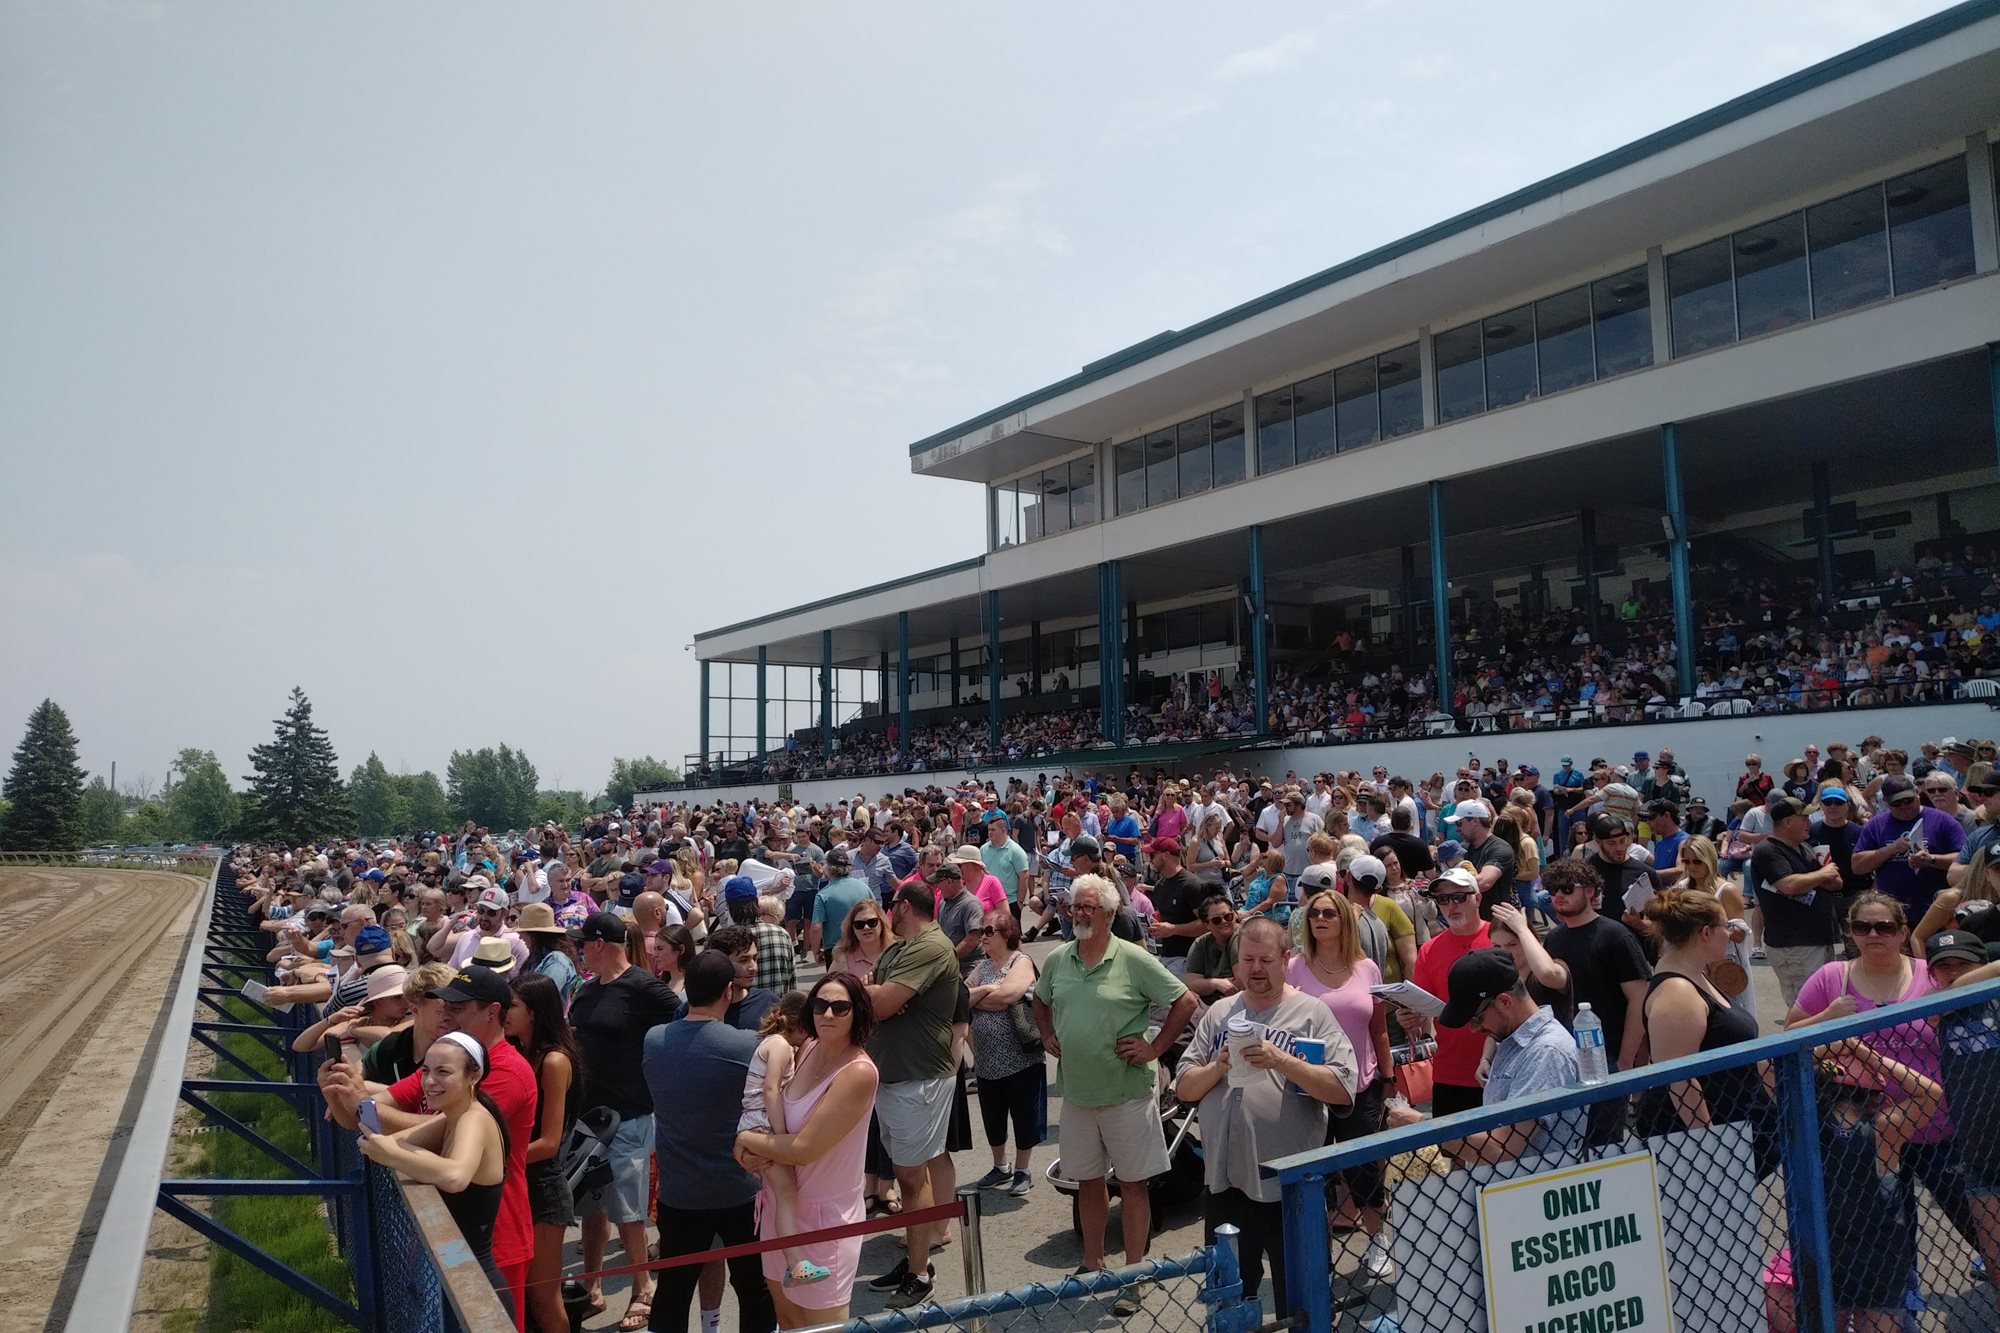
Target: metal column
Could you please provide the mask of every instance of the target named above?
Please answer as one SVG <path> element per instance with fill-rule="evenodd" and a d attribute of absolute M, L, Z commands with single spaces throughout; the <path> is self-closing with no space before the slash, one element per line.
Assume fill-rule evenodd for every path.
<path fill-rule="evenodd" d="M 711 664 L 706 658 L 699 662 L 700 686 L 699 713 L 699 747 L 701 761 L 707 763 L 709 756 L 711 726 L 710 689 Z"/>
<path fill-rule="evenodd" d="M 1265 591 L 1263 546 L 1261 525 L 1252 525 L 1249 529 L 1250 626 L 1256 733 L 1262 734 L 1269 729 L 1269 621 Z"/>
<path fill-rule="evenodd" d="M 1433 627 L 1437 683 L 1433 696 L 1439 708 L 1450 711 L 1452 696 L 1451 667 L 1452 662 L 1448 575 L 1447 570 L 1444 501 L 1444 482 L 1433 479 L 1428 486 L 1433 612 Z"/>
<path fill-rule="evenodd" d="M 909 656 L 909 613 L 905 611 L 898 614 L 898 661 L 899 667 L 897 696 L 898 700 L 898 762 L 907 762 L 909 742 L 910 685 L 911 675 Z"/>
<path fill-rule="evenodd" d="M 1835 557 L 1832 527 L 1832 489 L 1829 463 L 1817 461 L 1811 465 L 1813 490 L 1818 584 L 1821 598 L 1821 615 L 1829 615 L 1835 606 Z"/>
<path fill-rule="evenodd" d="M 1599 603 L 1600 599 L 1596 553 L 1597 549 L 1596 517 L 1594 509 L 1585 508 L 1579 514 L 1583 550 L 1579 572 L 1582 577 L 1586 602 L 1587 624 L 1593 648 L 1602 646 Z"/>
<path fill-rule="evenodd" d="M 768 701 L 767 678 L 767 646 L 760 645 L 757 651 L 756 674 L 756 704 L 757 708 L 756 731 L 756 753 L 760 759 L 767 751 L 767 723 Z"/>
<path fill-rule="evenodd" d="M 832 630 L 822 631 L 822 646 L 820 672 L 820 725 L 823 757 L 830 760 L 833 752 L 833 705 L 832 692 L 833 670 L 833 647 Z"/>
<path fill-rule="evenodd" d="M 997 758 L 1001 744 L 1001 690 L 1002 680 L 1001 663 L 1000 598 L 997 590 L 990 590 L 986 593 L 988 709 L 989 760 Z"/>
<path fill-rule="evenodd" d="M 1666 423 L 1660 429 L 1666 514 L 1671 530 L 1669 545 L 1671 582 L 1676 644 L 1677 693 L 1684 698 L 1692 695 L 1695 683 L 1693 618 L 1689 571 L 1689 537 L 1678 454 L 1677 429 L 1675 423 Z M 1820 475 L 1816 467 L 1816 482 Z"/>

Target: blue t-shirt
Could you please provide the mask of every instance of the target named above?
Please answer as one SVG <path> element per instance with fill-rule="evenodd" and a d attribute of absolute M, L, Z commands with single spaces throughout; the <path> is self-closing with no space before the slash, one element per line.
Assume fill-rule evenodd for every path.
<path fill-rule="evenodd" d="M 1108 850 L 1114 854 L 1123 854 L 1131 858 L 1136 858 L 1138 841 L 1142 831 L 1138 820 L 1129 813 L 1112 820 L 1105 830 L 1105 835 L 1113 844 Z"/>
<path fill-rule="evenodd" d="M 828 882 L 819 892 L 813 904 L 811 920 L 823 926 L 824 947 L 831 948 L 849 913 L 855 905 L 874 896 L 869 884 L 861 879 L 850 875 Z"/>
<path fill-rule="evenodd" d="M 1681 848 L 1689 836 L 1685 829 L 1655 840 L 1652 851 L 1652 867 L 1657 872 L 1665 873 L 1675 869 Z"/>
<path fill-rule="evenodd" d="M 723 1208 L 751 1202 L 760 1184 L 733 1160 L 733 1151 L 749 1067 L 759 1042 L 757 1035 L 714 1020 L 684 1019 L 654 1027 L 643 1040 L 642 1069 L 655 1106 L 654 1150 L 657 1159 L 659 1198 L 675 1207 Z"/>

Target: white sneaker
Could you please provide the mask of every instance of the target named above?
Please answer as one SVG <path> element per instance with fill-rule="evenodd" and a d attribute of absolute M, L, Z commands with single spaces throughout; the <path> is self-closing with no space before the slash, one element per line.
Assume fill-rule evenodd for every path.
<path fill-rule="evenodd" d="M 1385 1237 L 1379 1233 L 1370 1239 L 1360 1262 L 1361 1271 L 1370 1278 L 1379 1281 L 1386 1281 L 1396 1277 L 1396 1268 L 1388 1253 L 1388 1244 Z"/>

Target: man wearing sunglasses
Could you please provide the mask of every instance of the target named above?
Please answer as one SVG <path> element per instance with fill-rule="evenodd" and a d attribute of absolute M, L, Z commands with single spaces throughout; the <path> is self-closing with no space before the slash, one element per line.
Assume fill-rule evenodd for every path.
<path fill-rule="evenodd" d="M 1441 1000 L 1449 997 L 1448 980 L 1452 965 L 1474 950 L 1488 948 L 1491 944 L 1489 926 L 1479 913 L 1480 883 L 1471 870 L 1454 866 L 1433 881 L 1428 895 L 1437 906 L 1446 929 L 1433 936 L 1419 951 L 1411 982 Z M 1483 1051 L 1484 1035 L 1472 1027 L 1440 1025 L 1437 1029 L 1438 1048 L 1433 1065 L 1433 1115 L 1444 1116 L 1480 1106 L 1483 1093 L 1476 1072 Z"/>
<path fill-rule="evenodd" d="M 1226 896 L 1216 893 L 1199 904 L 1197 920 L 1204 928 L 1204 933 L 1194 940 L 1187 956 L 1184 980 L 1190 990 L 1207 1005 L 1236 994 L 1237 988 L 1233 975 L 1239 950 L 1236 911 Z"/>
<path fill-rule="evenodd" d="M 1856 843 L 1852 862 L 1855 873 L 1875 875 L 1875 889 L 1897 899 L 1914 920 L 1920 918 L 1938 892 L 1947 886 L 1947 872 L 1966 844 L 1965 832 L 1955 817 L 1941 810 L 1924 806 L 1916 784 L 1909 777 L 1893 776 L 1884 780 L 1879 793 L 1887 808 L 1867 821 Z"/>
<path fill-rule="evenodd" d="M 1965 792 L 1976 804 L 1975 809 L 1984 815 L 1986 821 L 1976 828 L 1947 872 L 1948 881 L 1955 888 L 1963 882 L 1972 858 L 1981 850 L 1990 851 L 2000 836 L 2000 771 L 1991 764 L 1979 764 L 1968 776 Z"/>

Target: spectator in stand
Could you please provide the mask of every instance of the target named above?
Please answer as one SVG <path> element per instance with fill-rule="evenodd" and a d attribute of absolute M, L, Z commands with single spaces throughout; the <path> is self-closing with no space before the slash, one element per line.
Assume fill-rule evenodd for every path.
<path fill-rule="evenodd" d="M 1428 845 L 1414 831 L 1414 823 L 1407 809 L 1400 805 L 1389 813 L 1389 831 L 1381 833 L 1369 843 L 1368 851 L 1385 862 L 1384 849 L 1394 851 L 1406 876 L 1415 877 L 1428 874 L 1435 866 Z"/>
<path fill-rule="evenodd" d="M 1454 865 L 1431 882 L 1430 896 L 1438 908 L 1445 928 L 1420 948 L 1412 982 L 1441 1000 L 1448 998 L 1448 978 L 1454 963 L 1473 951 L 1490 947 L 1490 929 L 1480 914 L 1477 900 L 1482 889 L 1473 871 Z M 1483 1049 L 1483 1035 L 1466 1025 L 1437 1027 L 1437 1052 L 1433 1061 L 1433 1115 L 1443 1116 L 1480 1106 L 1483 1094 L 1476 1073 Z"/>
<path fill-rule="evenodd" d="M 855 904 L 842 924 L 839 939 L 832 952 L 831 971 L 850 973 L 865 981 L 870 977 L 877 962 L 889 943 L 888 919 L 880 904 L 868 899 Z"/>
<path fill-rule="evenodd" d="M 2000 837 L 2000 772 L 1990 762 L 1975 766 L 1968 776 L 1965 790 L 1967 797 L 1975 803 L 1976 828 L 1969 834 L 1955 864 L 1947 869 L 1948 882 L 1955 888 L 1965 881 L 1969 865 L 1976 854 L 1996 847 L 1996 837 Z"/>
<path fill-rule="evenodd" d="M 1225 895 L 1215 894 L 1204 900 L 1198 909 L 1198 918 L 1206 932 L 1192 942 L 1183 979 L 1198 999 L 1211 1004 L 1235 994 L 1234 968 L 1239 949 L 1236 912 Z"/>
<path fill-rule="evenodd" d="M 760 911 L 760 898 L 755 885 L 747 876 L 733 876 L 724 881 L 723 894 L 727 910 L 736 926 L 749 930 L 756 945 L 754 987 L 781 994 L 795 986 L 796 952 L 790 937 L 781 926 L 762 918 Z"/>
<path fill-rule="evenodd" d="M 442 963 L 428 963 L 407 972 L 402 993 L 410 1017 L 363 1052 L 361 1066 L 364 1081 L 389 1086 L 421 1068 L 423 1057 L 440 1031 L 444 1002 L 433 997 L 431 993 L 451 983 L 454 971 Z"/>
<path fill-rule="evenodd" d="M 545 903 L 532 903 L 520 910 L 514 930 L 525 942 L 530 955 L 524 973 L 548 977 L 566 1001 L 573 996 L 581 981 L 577 960 L 567 930 L 557 923 L 554 911 Z"/>
<path fill-rule="evenodd" d="M 815 896 L 806 937 L 807 954 L 824 958 L 829 950 L 829 940 L 837 937 L 854 906 L 869 897 L 881 901 L 866 880 L 855 874 L 852 854 L 845 847 L 834 847 L 824 853 L 824 866 L 828 879 Z"/>
<path fill-rule="evenodd" d="M 1187 956 L 1195 938 L 1207 930 L 1197 917 L 1198 904 L 1209 895 L 1206 887 L 1184 868 L 1181 844 L 1173 837 L 1159 837 L 1152 842 L 1150 859 L 1155 876 L 1150 892 L 1156 919 L 1151 928 L 1151 938 L 1157 942 L 1163 963 L 1177 976 L 1184 975 Z"/>
<path fill-rule="evenodd" d="M 488 938 L 504 941 L 513 955 L 516 970 L 524 970 L 528 961 L 528 949 L 518 934 L 506 924 L 511 905 L 504 891 L 489 884 L 473 898 L 474 929 L 460 932 L 452 937 L 449 961 L 453 967 L 460 968 L 466 965 L 481 942 Z M 485 878 L 475 875 L 474 880 Z"/>
<path fill-rule="evenodd" d="M 1482 799 L 1459 801 L 1449 819 L 1465 847 L 1465 858 L 1471 862 L 1478 882 L 1480 895 L 1479 912 L 1482 918 L 1490 918 L 1491 904 L 1501 901 L 1514 901 L 1513 888 L 1517 862 L 1515 850 L 1508 840 L 1496 837 L 1493 832 L 1494 816 L 1492 809 Z"/>
<path fill-rule="evenodd" d="M 962 973 L 969 973 L 974 966 L 984 939 L 982 926 L 990 911 L 1007 911 L 1004 901 L 993 908 L 983 908 L 980 902 L 965 886 L 958 865 L 945 863 L 938 866 L 928 882 L 917 886 L 933 889 L 935 897 L 937 925 L 952 945 Z"/>
<path fill-rule="evenodd" d="M 967 844 L 959 847 L 951 856 L 950 862 L 957 870 L 962 882 L 980 905 L 982 912 L 1008 907 L 1008 900 L 1001 880 L 988 869 L 984 854 L 986 847 Z"/>
<path fill-rule="evenodd" d="M 994 810 L 987 813 L 984 824 L 985 841 L 978 849 L 986 870 L 999 881 L 1009 908 L 1018 924 L 1021 918 L 1021 908 L 1032 889 L 1029 854 L 1011 835 L 1008 819 L 1004 811 Z"/>

